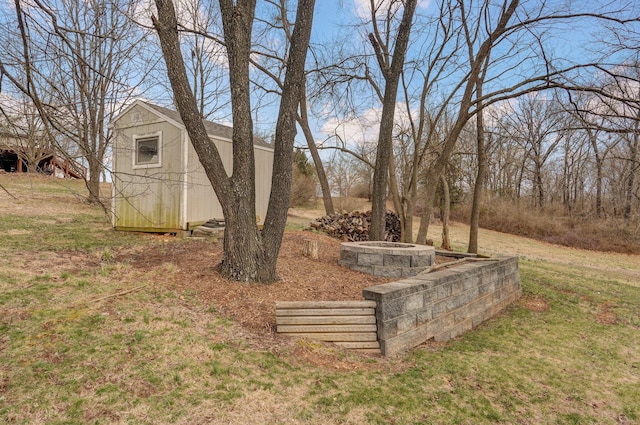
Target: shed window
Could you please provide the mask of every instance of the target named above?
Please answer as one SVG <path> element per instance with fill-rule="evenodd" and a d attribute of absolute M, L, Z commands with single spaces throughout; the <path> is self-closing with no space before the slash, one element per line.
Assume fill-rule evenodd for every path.
<path fill-rule="evenodd" d="M 160 135 L 154 135 L 152 136 L 148 136 L 135 138 L 134 149 L 134 167 L 138 167 L 142 168 L 147 167 L 157 167 L 161 165 L 161 158 Z"/>

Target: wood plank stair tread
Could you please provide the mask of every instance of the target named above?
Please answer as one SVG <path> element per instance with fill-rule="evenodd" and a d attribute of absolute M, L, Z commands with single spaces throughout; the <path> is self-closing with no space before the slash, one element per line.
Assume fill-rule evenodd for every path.
<path fill-rule="evenodd" d="M 276 325 L 323 325 L 354 324 L 352 325 L 361 324 L 376 324 L 376 318 L 372 315 L 367 316 L 276 316 Z"/>
<path fill-rule="evenodd" d="M 284 335 L 332 342 L 341 347 L 350 350 L 365 353 L 381 353 L 380 347 L 377 337 L 377 330 L 374 301 L 276 301 L 276 316 L 277 332 Z"/>
<path fill-rule="evenodd" d="M 316 332 L 323 333 L 338 333 L 369 332 L 376 332 L 378 327 L 374 324 L 366 325 L 356 325 L 339 324 L 335 325 L 282 325 L 278 326 L 278 333 L 312 333 Z"/>
<path fill-rule="evenodd" d="M 369 300 L 362 300 L 360 301 L 276 301 L 276 309 L 317 308 L 376 308 L 376 302 Z"/>
<path fill-rule="evenodd" d="M 304 309 L 300 308 L 290 309 L 276 309 L 276 316 L 311 316 L 334 315 L 375 315 L 375 310 L 372 308 L 312 308 Z"/>
<path fill-rule="evenodd" d="M 365 333 L 288 333 L 285 335 L 291 336 L 295 336 L 303 338 L 319 340 L 319 341 L 334 342 L 342 341 L 346 342 L 369 341 L 377 341 L 377 334 L 369 332 Z"/>

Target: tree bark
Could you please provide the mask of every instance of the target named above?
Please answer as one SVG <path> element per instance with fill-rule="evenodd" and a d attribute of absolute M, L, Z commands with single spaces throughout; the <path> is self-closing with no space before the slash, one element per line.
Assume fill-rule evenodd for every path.
<path fill-rule="evenodd" d="M 296 117 L 304 74 L 304 67 L 313 18 L 314 0 L 301 0 L 298 4 L 296 23 L 291 42 L 276 129 L 271 194 L 263 232 L 259 231 L 256 223 L 255 206 L 255 161 L 253 149 L 253 126 L 251 115 L 249 70 L 251 47 L 251 36 L 256 3 L 252 0 L 220 0 L 223 27 L 229 65 L 233 125 L 233 171 L 231 176 L 227 176 L 219 153 L 209 139 L 195 98 L 191 90 L 180 48 L 175 11 L 171 0 L 156 0 L 158 18 L 152 18 L 159 37 L 177 107 L 195 150 L 222 206 L 225 222 L 224 249 L 221 270 L 222 275 L 235 280 L 268 283 L 277 281 L 276 262 L 283 235 L 290 195 L 294 138 L 296 131 Z"/>
<path fill-rule="evenodd" d="M 303 256 L 316 260 L 319 258 L 319 245 L 317 240 L 304 239 L 303 244 L 302 252 Z"/>
<path fill-rule="evenodd" d="M 449 234 L 450 212 L 450 197 L 449 186 L 445 174 L 442 174 L 440 180 L 443 194 L 441 206 L 442 234 L 442 241 L 441 248 L 447 250 L 451 251 L 452 247 Z"/>
<path fill-rule="evenodd" d="M 396 172 L 395 161 L 393 155 L 389 160 L 389 184 L 388 186 L 391 193 L 395 210 L 399 218 L 401 231 L 400 242 L 411 242 L 411 232 L 407 235 L 405 226 L 406 222 L 406 215 L 405 208 L 399 193 Z"/>
<path fill-rule="evenodd" d="M 86 179 L 86 185 L 89 193 L 88 198 L 89 202 L 99 204 L 101 205 L 100 194 L 100 173 L 102 168 L 102 164 L 96 160 L 90 160 L 88 169 L 89 175 L 88 179 Z"/>
<path fill-rule="evenodd" d="M 600 152 L 596 135 L 592 129 L 588 128 L 586 130 L 592 148 L 594 152 L 594 156 L 596 168 L 596 198 L 595 202 L 596 216 L 597 218 L 601 218 L 602 214 L 602 192 L 603 172 L 603 168 L 604 162 L 602 156 Z"/>
<path fill-rule="evenodd" d="M 325 211 L 325 215 L 331 215 L 335 212 L 329 184 L 322 160 L 320 156 L 312 134 L 308 119 L 308 115 L 306 97 L 306 83 L 302 88 L 302 92 L 300 100 L 300 114 L 298 117 L 298 121 L 305 137 L 306 142 L 312 157 L 315 166 L 316 172 L 321 189 Z"/>
<path fill-rule="evenodd" d="M 417 244 L 427 245 L 427 238 L 430 221 L 433 214 L 433 206 L 437 188 L 437 178 L 434 179 L 434 173 L 428 173 L 425 184 L 425 189 L 423 195 L 424 207 L 420 222 L 419 229 L 416 240 Z"/>
<path fill-rule="evenodd" d="M 629 146 L 630 150 L 629 161 L 629 172 L 627 179 L 625 192 L 624 213 L 624 220 L 627 227 L 630 225 L 633 198 L 636 176 L 640 168 L 640 162 L 639 158 L 640 148 L 640 133 L 638 130 L 639 125 L 637 121 L 634 124 L 634 130 L 630 136 Z"/>
<path fill-rule="evenodd" d="M 373 46 L 385 79 L 385 88 L 382 113 L 379 130 L 376 158 L 373 181 L 372 198 L 372 216 L 369 234 L 370 240 L 383 240 L 385 231 L 386 197 L 390 158 L 392 154 L 392 141 L 395 111 L 399 80 L 403 68 L 417 0 L 406 0 L 401 22 L 398 29 L 394 51 L 390 66 L 382 50 L 382 41 L 378 32 L 370 34 L 369 38 Z"/>
<path fill-rule="evenodd" d="M 295 26 L 293 31 L 287 63 L 281 98 L 275 137 L 275 149 L 270 201 L 265 221 L 265 228 L 262 233 L 266 255 L 263 274 L 259 280 L 265 282 L 270 282 L 278 279 L 275 271 L 277 259 L 287 219 L 287 213 L 290 201 L 294 139 L 296 134 L 296 121 L 298 108 L 303 91 L 305 80 L 305 64 L 312 28 L 315 0 L 299 0 L 298 5 Z"/>
<path fill-rule="evenodd" d="M 482 197 L 485 187 L 485 182 L 487 171 L 487 155 L 485 143 L 485 139 L 484 116 L 481 102 L 479 102 L 476 118 L 477 154 L 477 173 L 474 188 L 470 221 L 470 230 L 468 248 L 468 253 L 478 253 L 478 240 L 479 222 Z M 482 96 L 483 79 L 481 77 L 476 86 L 476 98 L 481 100 Z M 488 60 L 485 64 L 485 72 L 488 64 Z"/>

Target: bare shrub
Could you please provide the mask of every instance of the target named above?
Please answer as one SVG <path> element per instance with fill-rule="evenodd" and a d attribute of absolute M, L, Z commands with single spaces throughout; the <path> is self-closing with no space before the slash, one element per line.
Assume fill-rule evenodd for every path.
<path fill-rule="evenodd" d="M 300 172 L 298 169 L 294 168 L 291 190 L 290 206 L 295 207 L 304 207 L 315 206 L 316 194 L 316 180 L 314 175 L 306 175 Z"/>
<path fill-rule="evenodd" d="M 353 187 L 350 192 L 354 197 L 359 198 L 363 198 L 370 199 L 371 195 L 371 188 L 369 183 L 367 182 L 363 182 L 359 183 L 356 183 Z"/>
<path fill-rule="evenodd" d="M 484 204 L 481 209 L 480 218 L 480 226 L 487 229 L 523 236 L 560 245 L 584 249 L 625 253 L 640 253 L 640 235 L 621 219 L 611 218 L 601 219 L 585 216 L 575 216 L 571 217 L 562 213 L 562 209 L 551 206 L 543 211 L 529 206 L 518 206 L 510 202 L 494 199 Z M 452 212 L 452 217 L 456 220 L 468 223 L 470 215 L 470 205 L 466 203 L 457 206 Z"/>
<path fill-rule="evenodd" d="M 371 208 L 370 203 L 366 198 L 348 197 L 336 197 L 334 203 L 334 204 L 339 211 L 366 211 Z"/>

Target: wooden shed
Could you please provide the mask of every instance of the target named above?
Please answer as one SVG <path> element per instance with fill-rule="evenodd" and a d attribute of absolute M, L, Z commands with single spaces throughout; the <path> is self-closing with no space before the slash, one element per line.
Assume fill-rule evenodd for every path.
<path fill-rule="evenodd" d="M 114 131 L 112 193 L 112 225 L 117 230 L 156 232 L 174 232 L 193 229 L 211 219 L 223 217 L 222 208 L 192 145 L 178 112 L 137 99 L 112 121 Z M 266 214 L 270 192 L 273 158 L 273 148 L 265 142 L 256 138 L 254 145 L 256 168 L 256 212 L 258 221 L 262 222 Z M 206 121 L 205 126 L 212 141 L 217 146 L 228 175 L 232 170 L 232 128 Z"/>

